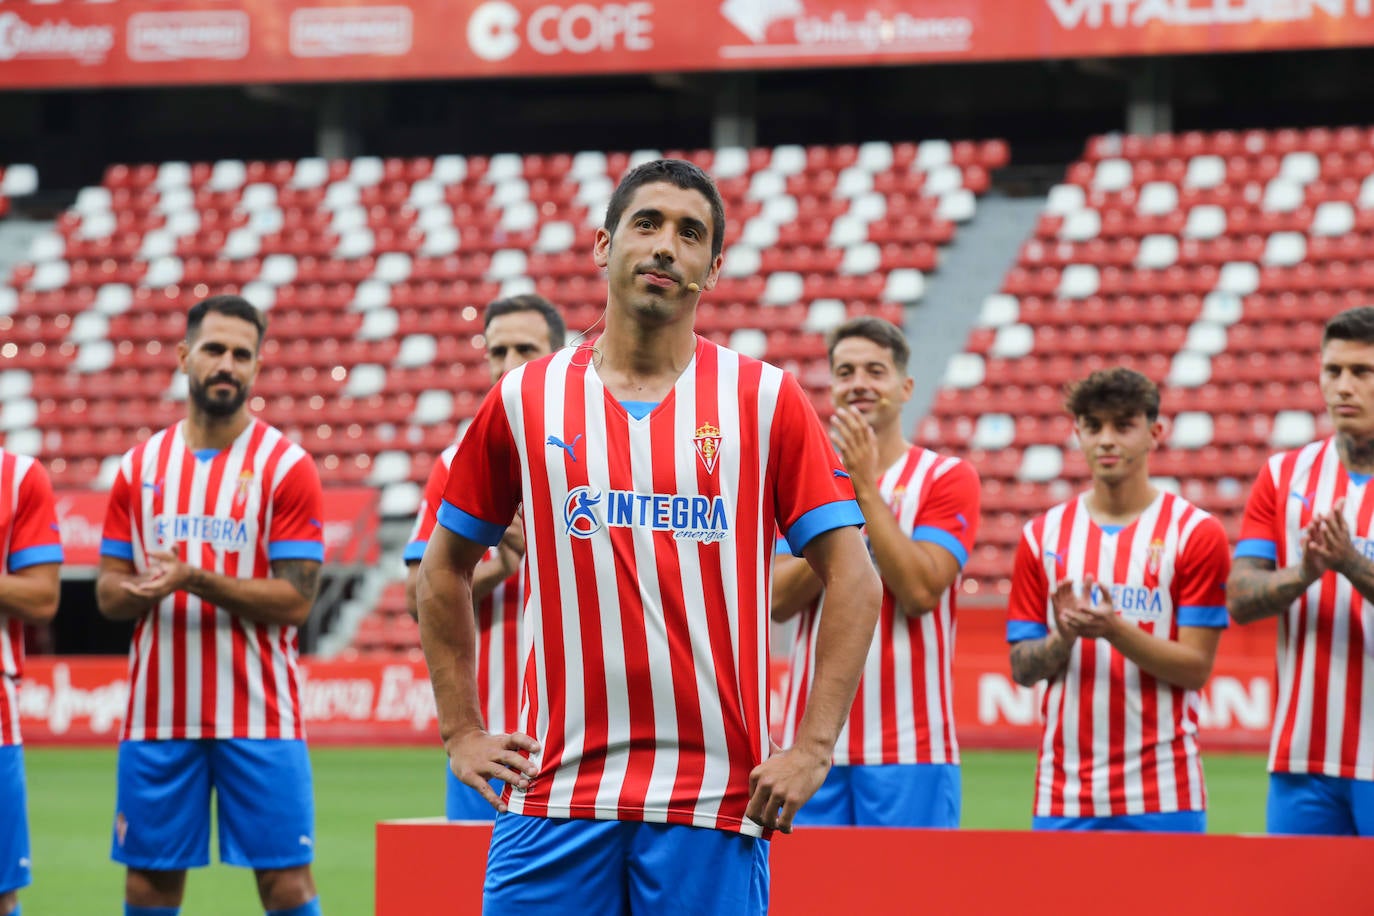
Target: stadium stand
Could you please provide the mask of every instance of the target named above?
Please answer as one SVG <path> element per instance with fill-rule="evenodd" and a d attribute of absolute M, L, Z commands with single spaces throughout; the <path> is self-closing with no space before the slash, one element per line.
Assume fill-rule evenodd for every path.
<path fill-rule="evenodd" d="M 13 164 L 8 166 L 0 166 L 0 218 L 4 218 L 10 213 L 12 199 L 32 195 L 39 189 L 38 171 L 35 166 L 28 164 Z"/>
<path fill-rule="evenodd" d="M 488 383 L 481 361 L 480 306 L 498 295 L 536 289 L 564 307 L 574 330 L 594 324 L 604 303 L 595 268 L 585 252 L 618 175 L 649 152 L 635 154 L 327 160 L 112 166 L 100 186 L 83 189 L 51 233 L 38 238 L 4 291 L 6 343 L 0 357 L 11 394 L 0 427 L 26 445 L 37 441 L 59 487 L 101 486 L 130 435 L 171 420 L 179 397 L 165 350 L 181 336 L 184 296 L 239 289 L 271 310 L 272 328 L 255 406 L 318 455 L 327 482 L 386 485 L 424 481 L 430 456 L 452 440 L 457 422 L 472 413 Z M 820 337 L 795 330 L 822 331 L 857 310 L 880 311 L 900 322 L 902 306 L 919 300 L 924 277 L 988 183 L 988 170 L 1007 162 L 1006 144 L 935 143 L 681 152 L 718 174 L 733 221 L 724 280 L 702 306 L 706 334 L 797 369 L 820 354 Z M 392 493 L 385 503 L 396 515 L 412 510 L 414 495 Z"/>
<path fill-rule="evenodd" d="M 15 448 L 43 456 L 58 488 L 105 487 L 127 443 L 177 418 L 185 380 L 172 372 L 170 351 L 183 332 L 185 298 L 237 290 L 270 309 L 271 327 L 253 407 L 315 454 L 326 484 L 376 486 L 387 517 L 413 514 L 432 461 L 476 408 L 489 383 L 482 357 L 481 306 L 497 296 L 535 290 L 563 307 L 574 332 L 597 324 L 605 293 L 588 251 L 615 182 L 626 169 L 659 151 L 557 155 L 193 163 L 112 165 L 99 186 L 84 188 L 1 291 L 0 430 Z M 920 301 L 927 275 L 989 184 L 989 173 L 1009 161 L 1005 142 L 934 142 L 665 152 L 693 160 L 716 175 L 731 219 L 722 282 L 702 303 L 698 327 L 707 336 L 795 371 L 823 414 L 830 411 L 823 333 L 855 313 L 878 313 L 901 325 L 905 307 Z M 416 646 L 419 638 L 392 589 L 360 626 L 354 645 L 366 651 Z"/>
<path fill-rule="evenodd" d="M 1063 414 L 1061 385 L 1105 364 L 1128 364 L 1161 383 L 1164 414 L 1172 421 L 1168 448 L 1152 460 L 1152 468 L 1166 483 L 1219 516 L 1234 539 L 1250 480 L 1268 450 L 1301 444 L 1327 431 L 1314 358 L 1325 319 L 1343 308 L 1365 304 L 1374 276 L 1374 130 L 1347 128 L 1096 137 L 1049 195 L 1034 238 L 1027 241 L 1000 294 L 988 298 L 964 352 L 951 361 L 931 415 L 922 421 L 917 439 L 972 458 L 983 477 L 984 517 L 977 550 L 966 571 L 969 580 L 1007 592 L 1014 547 L 1025 519 L 1061 500 L 1086 482 L 1086 466 L 1071 445 L 1071 421 Z"/>

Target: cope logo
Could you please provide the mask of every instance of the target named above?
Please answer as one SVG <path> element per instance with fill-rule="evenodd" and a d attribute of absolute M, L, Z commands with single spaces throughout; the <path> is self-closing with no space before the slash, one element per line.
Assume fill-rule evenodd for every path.
<path fill-rule="evenodd" d="M 653 50 L 651 18 L 655 7 L 649 2 L 549 4 L 538 6 L 525 18 L 515 5 L 505 0 L 490 0 L 477 6 L 466 25 L 469 48 L 481 59 L 494 62 L 508 59 L 525 44 L 539 55 L 586 54 L 622 50 L 635 52 Z"/>

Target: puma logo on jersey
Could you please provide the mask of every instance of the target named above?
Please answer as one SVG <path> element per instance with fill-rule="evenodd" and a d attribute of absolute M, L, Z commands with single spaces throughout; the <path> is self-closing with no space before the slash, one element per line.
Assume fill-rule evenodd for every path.
<path fill-rule="evenodd" d="M 582 434 L 578 434 L 570 443 L 566 443 L 558 437 L 554 435 L 547 436 L 546 445 L 550 446 L 554 446 L 564 450 L 572 461 L 577 462 L 578 460 L 575 449 L 578 443 L 582 438 Z"/>
<path fill-rule="evenodd" d="M 312 838 L 306 835 L 300 835 L 298 839 L 299 845 L 306 847 L 313 847 L 313 842 Z"/>
<path fill-rule="evenodd" d="M 1310 510 L 1312 507 L 1311 502 L 1311 498 L 1296 491 L 1290 491 L 1290 498 L 1296 499 L 1302 502 L 1304 508 Z"/>

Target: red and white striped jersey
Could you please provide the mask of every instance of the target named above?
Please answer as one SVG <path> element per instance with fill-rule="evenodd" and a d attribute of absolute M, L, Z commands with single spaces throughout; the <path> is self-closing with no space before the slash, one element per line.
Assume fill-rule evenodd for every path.
<path fill-rule="evenodd" d="M 149 551 L 174 550 L 183 562 L 230 577 L 270 578 L 272 561 L 295 559 L 323 561 L 322 490 L 311 456 L 276 429 L 255 418 L 227 449 L 192 453 L 184 440 L 182 422 L 159 432 L 124 455 L 111 490 L 101 549 L 102 556 L 129 560 L 140 573 L 147 568 Z M 137 621 L 130 650 L 130 696 L 122 737 L 126 740 L 221 738 L 303 738 L 295 627 L 261 624 L 239 618 L 186 591 L 177 591 Z"/>
<path fill-rule="evenodd" d="M 525 570 L 523 561 L 516 572 L 497 586 L 477 604 L 476 610 L 478 683 L 479 699 L 487 730 L 494 733 L 510 732 L 518 728 L 519 696 L 519 641 L 518 626 L 525 590 Z M 404 552 L 406 563 L 419 562 L 437 521 L 437 509 L 441 505 L 451 463 L 457 450 L 456 442 L 443 451 L 431 470 L 414 526 Z M 491 547 L 484 556 L 484 560 L 496 559 L 498 549 Z"/>
<path fill-rule="evenodd" d="M 1374 780 L 1374 608 L 1344 576 L 1328 571 L 1279 617 L 1277 648 L 1277 697 L 1268 765 L 1270 772 L 1321 774 L 1334 777 Z M 1314 514 L 1331 512 L 1336 501 L 1345 499 L 1344 515 L 1357 551 L 1374 559 L 1374 489 L 1364 475 L 1351 475 L 1342 465 L 1333 437 L 1271 457 L 1257 477 L 1246 507 L 1236 558 L 1257 557 L 1273 561 L 1280 570 L 1301 563 L 1300 536 Z"/>
<path fill-rule="evenodd" d="M 1196 737 L 1199 693 L 1158 680 L 1114 649 L 1105 639 L 1078 639 L 1064 671 L 1050 681 L 1041 705 L 1044 727 L 1037 770 L 1036 817 L 1099 817 L 1206 810 L 1205 788 Z M 1214 517 L 1177 496 L 1163 491 L 1134 522 L 1113 534 L 1090 519 L 1084 494 L 1027 523 L 1017 551 L 1009 606 L 1008 641 L 1045 637 L 1052 623 L 1050 594 L 1054 584 L 1067 577 L 1080 586 L 1088 574 L 1110 592 L 1116 612 L 1158 639 L 1177 640 L 1180 626 L 1227 627 L 1224 587 L 1230 564 L 1226 533 Z"/>
<path fill-rule="evenodd" d="M 474 541 L 496 544 L 518 504 L 523 503 L 530 587 L 522 630 L 521 730 L 540 741 L 539 773 L 528 791 L 505 790 L 511 812 L 529 815 L 666 822 L 763 835 L 761 826 L 746 818 L 750 771 L 768 755 L 768 606 L 773 546 L 780 528 L 798 550 L 823 531 L 863 523 L 851 487 L 809 402 L 792 376 L 699 338 L 694 357 L 666 398 L 639 420 L 609 395 L 590 362 L 588 347 L 564 350 L 509 372 L 486 400 L 455 457 L 438 523 Z"/>
<path fill-rule="evenodd" d="M 834 763 L 842 765 L 959 763 L 953 708 L 952 660 L 955 638 L 957 579 L 933 611 L 911 618 L 898 609 L 893 593 L 884 585 L 881 615 L 853 707 L 835 746 Z M 980 516 L 980 482 L 971 464 L 915 446 L 883 473 L 878 482 L 880 492 L 903 529 L 915 540 L 932 543 L 949 551 L 963 567 L 973 545 Z M 815 605 L 801 613 L 791 655 L 783 744 L 790 747 L 802 717 L 814 670 L 815 642 L 825 598 L 823 593 Z"/>
<path fill-rule="evenodd" d="M 63 555 L 52 487 L 45 469 L 35 459 L 0 450 L 0 539 L 0 569 L 5 574 L 13 574 L 31 566 L 63 562 Z M 22 744 L 18 703 L 18 682 L 22 675 L 24 656 L 23 620 L 0 613 L 0 746 Z"/>

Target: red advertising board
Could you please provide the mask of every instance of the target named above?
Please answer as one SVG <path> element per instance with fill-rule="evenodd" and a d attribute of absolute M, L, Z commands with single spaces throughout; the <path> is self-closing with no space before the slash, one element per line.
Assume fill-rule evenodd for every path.
<path fill-rule="evenodd" d="M 1351 837 L 1261 837 L 1112 832 L 1056 832 L 807 827 L 773 839 L 770 851 L 769 912 L 777 916 L 829 916 L 836 913 L 1016 913 L 1020 916 L 1062 916 L 1066 913 L 1099 911 L 1118 916 L 1157 916 L 1162 913 L 1351 914 L 1370 912 L 1367 868 L 1371 840 Z M 409 916 L 420 912 L 478 916 L 482 911 L 482 888 L 492 825 L 435 821 L 382 821 L 376 827 L 376 916 Z"/>
<path fill-rule="evenodd" d="M 326 563 L 349 565 L 376 562 L 380 553 L 377 537 L 380 521 L 377 491 L 367 488 L 329 488 L 324 501 L 323 531 L 326 548 Z M 91 491 L 61 491 L 56 494 L 56 506 L 64 549 L 66 567 L 93 567 L 99 564 L 99 551 L 108 494 Z"/>
<path fill-rule="evenodd" d="M 425 665 L 419 657 L 393 657 L 330 661 L 304 660 L 302 701 L 308 734 L 312 742 L 343 744 L 428 744 L 438 742 L 433 698 Z M 21 728 L 29 743 L 102 743 L 115 740 L 129 692 L 124 658 L 103 658 L 38 656 L 27 659 L 20 695 Z M 1038 692 L 1016 685 L 1010 680 L 1001 612 L 974 611 L 962 613 L 955 662 L 955 712 L 961 744 L 967 747 L 1035 747 L 1040 732 Z M 1224 637 L 1214 673 L 1203 695 L 1200 715 L 1203 748 L 1263 749 L 1267 744 L 1273 705 L 1273 627 L 1232 628 Z M 775 660 L 772 673 L 771 705 L 776 737 L 785 694 L 786 664 Z"/>
<path fill-rule="evenodd" d="M 180 0 L 125 0 L 113 3 L 6 4 L 0 15 L 0 88 L 313 81 L 743 69 L 1314 48 L 1374 44 L 1374 0 L 703 0 L 692 5 L 664 0 Z"/>

